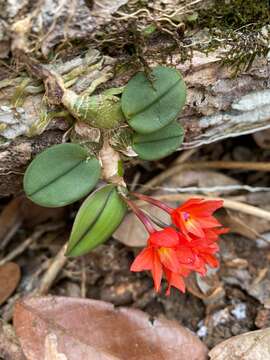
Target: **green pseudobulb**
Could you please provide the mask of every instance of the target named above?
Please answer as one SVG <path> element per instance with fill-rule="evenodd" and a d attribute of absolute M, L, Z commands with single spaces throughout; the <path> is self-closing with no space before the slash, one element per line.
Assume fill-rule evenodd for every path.
<path fill-rule="evenodd" d="M 110 129 L 116 128 L 125 121 L 124 116 L 121 109 L 121 104 L 119 99 L 117 96 L 109 95 L 105 95 L 101 94 L 92 96 L 80 96 L 70 90 L 65 90 L 62 101 L 65 106 L 75 118 L 81 121 L 88 123 L 92 126 L 97 128 Z"/>

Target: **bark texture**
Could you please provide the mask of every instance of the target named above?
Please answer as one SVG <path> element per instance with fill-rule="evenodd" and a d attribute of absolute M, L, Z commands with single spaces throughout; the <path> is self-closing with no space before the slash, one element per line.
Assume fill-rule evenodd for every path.
<path fill-rule="evenodd" d="M 128 2 L 124 0 L 112 1 L 90 1 L 76 0 L 58 1 L 46 0 L 37 2 L 34 6 L 30 0 L 15 1 L 11 0 L 0 1 L 0 8 L 5 16 L 0 21 L 0 57 L 4 58 L 10 56 L 10 51 L 34 45 L 33 35 L 45 29 L 43 38 L 38 38 L 41 58 L 47 69 L 56 71 L 65 78 L 66 84 L 79 94 L 90 86 L 98 92 L 108 88 L 125 85 L 133 73 L 139 69 L 131 63 L 125 71 L 115 72 L 115 67 L 125 60 L 120 57 L 105 54 L 88 44 L 80 53 L 66 50 L 65 60 L 48 60 L 48 54 L 64 40 L 85 39 L 109 25 L 113 14 L 122 5 Z M 259 58 L 255 60 L 249 70 L 240 72 L 237 77 L 231 68 L 221 63 L 220 56 L 225 49 L 218 49 L 206 55 L 199 51 L 194 51 L 191 59 L 183 62 L 181 56 L 176 53 L 167 56 L 166 65 L 173 65 L 182 72 L 188 89 L 187 104 L 179 119 L 186 131 L 183 149 L 191 148 L 214 142 L 222 139 L 259 131 L 270 127 L 270 63 L 268 58 Z M 22 175 L 31 158 L 42 150 L 53 144 L 60 143 L 71 122 L 65 121 L 65 113 L 55 118 L 52 112 L 47 113 L 44 107 L 44 86 L 42 80 L 32 78 L 25 70 L 23 64 L 19 62 L 19 70 L 13 75 L 6 65 L 0 65 L 0 197 L 20 192 Z M 163 62 L 158 51 L 155 59 L 149 60 L 150 65 Z M 176 1 L 168 1 L 168 6 L 173 6 Z M 153 49 L 157 43 L 153 43 Z"/>

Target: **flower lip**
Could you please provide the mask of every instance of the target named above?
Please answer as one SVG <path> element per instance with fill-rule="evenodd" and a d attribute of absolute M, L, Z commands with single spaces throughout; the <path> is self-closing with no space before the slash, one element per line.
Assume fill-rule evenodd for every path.
<path fill-rule="evenodd" d="M 183 212 L 183 217 L 185 221 L 188 221 L 189 217 L 190 219 L 190 214 L 187 212 Z"/>

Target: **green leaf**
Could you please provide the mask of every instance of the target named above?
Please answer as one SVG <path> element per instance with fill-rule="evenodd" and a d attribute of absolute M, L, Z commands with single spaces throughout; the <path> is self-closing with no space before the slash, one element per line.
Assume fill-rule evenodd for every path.
<path fill-rule="evenodd" d="M 153 81 L 149 81 L 143 72 L 136 74 L 128 83 L 124 90 L 121 101 L 123 112 L 129 124 L 136 132 L 144 134 L 154 132 L 164 127 L 174 120 L 184 105 L 186 97 L 186 87 L 181 75 L 176 69 L 163 67 L 159 66 L 154 69 L 150 75 Z"/>
<path fill-rule="evenodd" d="M 150 134 L 143 135 L 141 134 L 134 134 L 133 139 L 133 150 L 138 154 L 141 159 L 148 160 L 157 160 L 169 155 L 179 148 L 182 143 L 184 135 L 183 129 L 181 125 L 175 122 L 174 122 L 159 130 Z"/>
<path fill-rule="evenodd" d="M 68 143 L 55 145 L 40 153 L 31 163 L 27 169 L 24 178 L 24 188 L 27 196 L 34 202 L 40 205 L 50 207 L 57 207 L 69 204 L 87 195 L 95 186 L 100 176 L 100 164 L 96 158 L 89 158 L 88 151 L 77 144 Z"/>
<path fill-rule="evenodd" d="M 79 256 L 87 253 L 91 250 L 108 239 L 120 224 L 125 214 L 127 209 L 125 204 L 119 195 L 115 185 L 108 185 L 96 191 L 87 198 L 82 205 L 75 219 L 68 246 L 67 252 L 67 256 Z"/>

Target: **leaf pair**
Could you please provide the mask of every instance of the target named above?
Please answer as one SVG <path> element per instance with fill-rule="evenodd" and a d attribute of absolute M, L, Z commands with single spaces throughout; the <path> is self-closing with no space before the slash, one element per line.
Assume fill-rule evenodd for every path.
<path fill-rule="evenodd" d="M 56 145 L 46 150 L 37 156 L 30 165 L 27 170 L 24 177 L 24 186 L 27 196 L 34 202 L 44 206 L 55 207 L 66 205 L 71 203 L 85 196 L 94 188 L 98 181 L 100 176 L 100 165 L 97 159 L 93 157 L 89 158 L 87 150 L 76 144 L 67 143 Z M 67 252 L 68 256 L 78 256 L 86 253 L 109 238 L 121 222 L 126 212 L 126 207 L 114 185 L 108 185 L 98 190 L 92 194 L 85 200 L 76 217 L 72 231 Z"/>
<path fill-rule="evenodd" d="M 186 97 L 186 87 L 181 75 L 176 69 L 168 68 L 159 66 L 154 69 L 148 78 L 143 72 L 139 73 L 130 80 L 125 89 L 121 100 L 123 112 L 129 124 L 136 132 L 133 137 L 133 149 L 142 159 L 149 160 L 154 160 L 162 158 L 174 152 L 181 144 L 183 140 L 183 129 L 175 120 L 184 105 Z"/>

